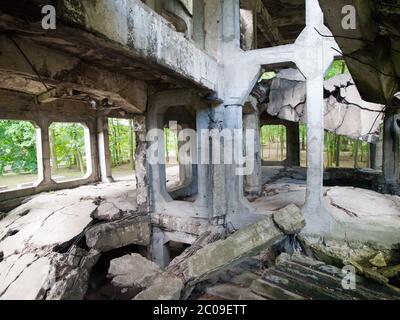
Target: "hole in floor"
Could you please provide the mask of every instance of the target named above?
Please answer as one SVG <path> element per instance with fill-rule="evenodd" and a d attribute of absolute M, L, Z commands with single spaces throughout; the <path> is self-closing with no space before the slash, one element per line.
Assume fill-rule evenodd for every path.
<path fill-rule="evenodd" d="M 137 289 L 127 290 L 122 290 L 113 286 L 110 279 L 107 276 L 110 265 L 110 261 L 117 258 L 133 253 L 137 253 L 145 257 L 147 256 L 147 248 L 142 246 L 134 245 L 130 245 L 125 247 L 113 250 L 102 254 L 98 262 L 93 268 L 89 278 L 88 290 L 83 300 L 130 300 L 142 290 Z"/>
<path fill-rule="evenodd" d="M 171 261 L 182 254 L 190 245 L 188 244 L 178 242 L 170 241 L 168 243 L 169 253 L 170 259 Z"/>

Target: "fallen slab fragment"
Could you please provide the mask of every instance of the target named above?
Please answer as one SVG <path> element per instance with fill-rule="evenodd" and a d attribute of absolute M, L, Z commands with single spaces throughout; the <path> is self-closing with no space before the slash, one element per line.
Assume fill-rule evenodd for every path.
<path fill-rule="evenodd" d="M 297 253 L 291 256 L 283 252 L 276 261 L 276 266 L 267 270 L 260 281 L 264 290 L 269 294 L 271 299 L 282 299 L 281 293 L 293 293 L 305 299 L 316 300 L 324 299 L 345 300 L 385 300 L 400 299 L 400 289 L 394 287 L 386 284 L 381 284 L 359 276 L 354 274 L 354 279 L 356 286 L 354 290 L 348 290 L 343 284 L 344 274 L 341 269 L 310 258 Z"/>
<path fill-rule="evenodd" d="M 379 252 L 376 256 L 369 260 L 370 263 L 375 267 L 380 268 L 387 267 L 387 262 L 386 264 L 385 258 L 382 252 Z"/>
<path fill-rule="evenodd" d="M 283 232 L 288 235 L 293 235 L 298 233 L 305 227 L 306 223 L 303 215 L 302 214 L 300 209 L 294 204 L 291 204 L 286 207 L 282 209 L 275 213 L 273 217 L 274 221 Z"/>
<path fill-rule="evenodd" d="M 133 300 L 179 300 L 181 296 L 182 291 L 184 287 L 183 281 L 179 278 L 170 275 L 164 272 L 163 274 L 156 278 L 152 285 L 137 295 Z"/>
<path fill-rule="evenodd" d="M 107 202 L 105 202 L 100 204 L 96 211 L 93 213 L 92 217 L 97 220 L 106 221 L 114 221 L 122 218 L 124 214 L 125 213 L 121 210 L 113 203 Z"/>
<path fill-rule="evenodd" d="M 396 266 L 392 266 L 380 269 L 377 271 L 385 277 L 388 278 L 392 278 L 400 274 L 400 265 L 394 265 Z"/>
<path fill-rule="evenodd" d="M 112 260 L 110 263 L 110 267 L 108 271 L 108 277 L 112 279 L 112 284 L 117 287 L 124 288 L 129 288 L 134 287 L 143 289 L 147 288 L 152 284 L 154 279 L 162 273 L 161 268 L 156 264 L 138 254 L 131 254 Z"/>
<path fill-rule="evenodd" d="M 150 244 L 150 237 L 151 233 L 150 226 L 150 221 L 148 216 L 138 216 L 119 221 L 100 224 L 93 227 L 85 232 L 87 246 L 102 252 L 106 252 L 114 249 L 123 247 L 132 244 L 146 246 Z"/>
<path fill-rule="evenodd" d="M 232 235 L 225 240 L 221 240 L 211 244 L 199 250 L 192 256 L 188 258 L 188 273 L 187 277 L 189 282 L 199 282 L 208 278 L 219 271 L 242 258 L 254 255 L 284 239 L 285 235 L 276 227 L 271 217 L 267 217 L 257 223 L 242 229 Z"/>
<path fill-rule="evenodd" d="M 254 293 L 248 288 L 232 285 L 234 284 L 219 284 L 205 289 L 206 294 L 213 297 L 213 300 L 267 300 L 264 298 Z"/>

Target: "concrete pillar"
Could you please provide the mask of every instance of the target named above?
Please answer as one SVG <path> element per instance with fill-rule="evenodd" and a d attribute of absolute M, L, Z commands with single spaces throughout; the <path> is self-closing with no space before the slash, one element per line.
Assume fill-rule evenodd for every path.
<path fill-rule="evenodd" d="M 148 136 L 151 141 L 148 142 L 148 152 L 149 150 L 148 159 L 149 163 L 148 168 L 149 172 L 148 179 L 151 190 L 151 200 L 152 209 L 156 212 L 160 212 L 165 209 L 166 202 L 174 201 L 169 194 L 166 187 L 165 155 L 164 126 L 164 110 L 159 110 L 158 102 L 150 102 L 146 119 Z"/>
<path fill-rule="evenodd" d="M 193 3 L 193 39 L 199 48 L 204 50 L 205 48 L 205 28 L 204 30 L 205 24 L 205 7 L 204 0 L 194 0 Z"/>
<path fill-rule="evenodd" d="M 254 169 L 251 175 L 245 176 L 244 180 L 245 192 L 248 194 L 258 196 L 261 194 L 262 188 L 262 173 L 261 152 L 260 129 L 259 113 L 250 113 L 243 115 L 243 128 L 245 140 L 245 153 L 247 157 L 250 152 L 254 151 L 254 153 L 250 159 L 252 159 L 254 163 L 253 162 Z M 246 130 L 253 130 L 255 135 L 255 139 L 250 141 L 246 139 Z"/>
<path fill-rule="evenodd" d="M 248 213 L 249 208 L 245 208 L 242 201 L 244 198 L 244 176 L 238 172 L 240 164 L 236 162 L 244 157 L 243 146 L 243 107 L 235 105 L 233 106 L 225 106 L 225 127 L 231 131 L 232 136 L 233 156 L 232 155 L 233 164 L 225 164 L 225 173 L 227 212 L 229 214 L 233 213 L 236 215 L 243 215 Z M 236 137 L 235 132 L 242 135 Z M 233 221 L 236 220 L 234 216 Z"/>
<path fill-rule="evenodd" d="M 96 158 L 98 154 L 97 150 L 97 146 L 92 142 L 96 141 L 96 135 L 93 127 L 92 125 L 90 129 L 87 124 L 84 124 L 84 137 L 85 145 L 86 167 L 86 173 L 84 178 L 95 177 L 97 181 L 99 177 L 97 173 L 94 169 L 95 168 L 97 163 L 97 159 Z"/>
<path fill-rule="evenodd" d="M 152 261 L 159 265 L 162 269 L 163 268 L 167 267 L 170 261 L 169 249 L 167 244 L 166 241 L 164 232 L 159 228 L 157 227 L 153 227 L 151 250 Z"/>
<path fill-rule="evenodd" d="M 240 48 L 240 0 L 231 0 L 227 1 L 222 1 L 222 36 L 223 34 L 222 40 L 225 47 L 228 46 L 232 48 Z"/>
<path fill-rule="evenodd" d="M 300 165 L 300 148 L 299 123 L 297 122 L 292 122 L 286 126 L 287 138 L 287 154 L 286 165 L 289 167 L 299 167 Z"/>
<path fill-rule="evenodd" d="M 383 144 L 383 174 L 385 182 L 387 186 L 387 191 L 390 193 L 399 193 L 399 145 L 400 123 L 400 113 L 388 111 L 385 115 L 384 121 Z"/>
<path fill-rule="evenodd" d="M 377 143 L 373 144 L 370 144 L 370 160 L 371 168 L 375 170 L 382 170 L 383 160 L 383 140 L 380 139 Z"/>
<path fill-rule="evenodd" d="M 325 50 L 329 44 L 323 42 L 332 40 L 321 37 L 315 30 L 323 28 L 323 14 L 318 2 L 318 0 L 306 0 L 306 27 L 295 44 L 302 47 L 297 51 L 302 53 L 295 57 L 296 63 L 306 77 L 307 121 L 307 178 L 306 201 L 303 209 L 303 213 L 306 219 L 306 227 L 303 232 L 309 234 L 316 234 L 321 235 L 330 233 L 332 222 L 331 216 L 323 202 L 323 179 L 324 159 L 323 155 L 324 149 L 324 104 L 323 89 L 324 74 L 333 60 L 333 49 Z"/>
<path fill-rule="evenodd" d="M 176 156 L 177 163 L 179 167 L 179 185 L 182 186 L 190 182 L 192 174 L 192 167 L 189 163 L 190 163 L 190 153 L 188 152 L 178 152 L 183 149 L 182 148 L 182 147 L 185 143 L 185 141 L 181 141 L 179 140 L 179 136 L 181 132 L 184 128 L 186 126 L 182 125 L 177 125 L 177 122 L 171 122 L 175 124 L 170 123 L 169 130 L 174 133 L 177 139 L 178 148 Z"/>
<path fill-rule="evenodd" d="M 207 134 L 209 125 L 208 110 L 204 108 L 199 108 L 196 113 L 197 142 L 197 194 L 196 205 L 205 207 L 209 206 L 210 193 L 209 174 L 209 140 L 204 136 Z"/>
<path fill-rule="evenodd" d="M 307 79 L 307 182 L 306 203 L 307 213 L 315 215 L 319 215 L 321 210 L 321 205 L 323 193 L 323 170 L 324 160 L 323 156 L 324 146 L 324 129 L 323 86 L 323 76 L 322 74 L 315 77 L 316 78 Z"/>
<path fill-rule="evenodd" d="M 39 177 L 43 178 L 41 184 L 45 184 L 47 185 L 51 184 L 55 184 L 51 177 L 51 161 L 49 135 L 49 128 L 50 122 L 46 119 L 37 122 L 38 128 L 40 126 L 41 134 L 36 136 L 41 139 L 37 141 L 38 149 L 38 153 L 40 149 L 41 155 L 38 154 L 38 162 L 41 161 L 38 165 L 38 173 Z"/>
<path fill-rule="evenodd" d="M 147 148 L 146 133 L 146 121 L 145 117 L 141 115 L 137 115 L 133 120 L 134 127 L 136 139 L 135 169 L 136 183 L 136 193 L 137 197 L 136 202 L 138 207 L 138 211 L 144 213 L 148 213 L 149 209 L 149 186 L 148 181 L 146 153 Z"/>
<path fill-rule="evenodd" d="M 97 129 L 98 151 L 99 163 L 100 169 L 101 181 L 106 182 L 114 182 L 112 175 L 112 170 L 111 157 L 109 144 L 108 122 L 107 118 L 100 114 L 97 118 Z"/>
<path fill-rule="evenodd" d="M 197 175 L 197 165 L 195 159 L 192 158 L 196 156 L 196 152 L 193 148 L 197 149 L 197 144 L 192 142 L 194 140 L 188 141 L 186 140 L 190 137 L 185 136 L 186 133 L 182 130 L 190 130 L 188 125 L 184 124 L 182 125 L 178 125 L 175 129 L 169 128 L 172 130 L 177 131 L 178 143 L 178 155 L 179 171 L 180 183 L 178 187 L 173 190 L 169 190 L 169 193 L 173 199 L 188 197 L 196 194 L 198 186 Z M 190 139 L 194 138 L 191 134 Z"/>

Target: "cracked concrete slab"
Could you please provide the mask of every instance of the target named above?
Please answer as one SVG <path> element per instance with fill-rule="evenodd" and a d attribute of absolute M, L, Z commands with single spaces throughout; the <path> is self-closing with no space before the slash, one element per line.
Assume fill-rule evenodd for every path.
<path fill-rule="evenodd" d="M 323 201 L 328 214 L 333 218 L 333 223 L 331 227 L 330 236 L 335 239 L 341 240 L 372 242 L 384 247 L 390 248 L 400 243 L 400 196 L 384 195 L 374 191 L 365 189 L 350 187 L 340 187 L 324 187 Z M 306 194 L 306 186 L 304 181 L 287 178 L 280 178 L 276 180 L 268 183 L 263 188 L 263 196 L 253 201 L 252 205 L 255 209 L 256 213 L 266 215 L 273 215 L 274 212 L 291 204 L 295 204 L 300 207 L 304 206 Z"/>
<path fill-rule="evenodd" d="M 21 270 L 23 270 L 7 287 L 4 293 L 0 297 L 1 300 L 33 300 L 42 298 L 44 296 L 45 290 L 43 289 L 48 279 L 50 272 L 50 261 L 47 257 L 43 257 L 32 261 L 28 264 Z"/>
<path fill-rule="evenodd" d="M 85 250 L 86 242 L 90 243 L 93 238 L 85 239 L 84 234 L 92 229 L 95 234 L 98 227 L 103 228 L 110 224 L 116 225 L 112 232 L 106 232 L 106 237 L 99 237 L 94 247 L 104 249 L 99 243 L 105 239 L 118 240 L 107 244 L 107 251 L 134 243 L 148 244 L 150 232 L 149 217 L 135 217 L 134 213 L 136 208 L 135 197 L 135 183 L 131 181 L 121 181 L 121 182 L 92 185 L 49 193 L 43 193 L 33 197 L 29 201 L 10 212 L 0 223 L 0 251 L 3 255 L 0 264 L 0 299 L 82 299 L 86 292 L 90 272 L 100 257 L 100 251 L 93 249 L 89 251 Z M 100 205 L 103 218 L 118 219 L 114 214 L 117 210 L 134 218 L 104 222 L 94 215 Z M 120 230 L 129 230 L 128 235 L 135 234 L 137 238 L 130 237 Z"/>

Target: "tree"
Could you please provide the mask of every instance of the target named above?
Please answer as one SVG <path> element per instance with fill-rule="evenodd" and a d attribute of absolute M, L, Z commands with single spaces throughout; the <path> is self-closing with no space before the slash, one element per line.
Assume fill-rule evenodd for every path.
<path fill-rule="evenodd" d="M 36 137 L 34 126 L 30 122 L 26 121 L 0 120 L 0 175 L 4 174 L 5 167 L 11 166 L 12 171 L 16 173 L 37 173 Z"/>

